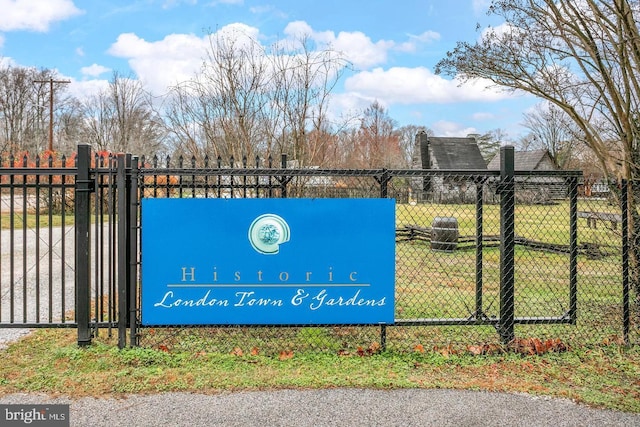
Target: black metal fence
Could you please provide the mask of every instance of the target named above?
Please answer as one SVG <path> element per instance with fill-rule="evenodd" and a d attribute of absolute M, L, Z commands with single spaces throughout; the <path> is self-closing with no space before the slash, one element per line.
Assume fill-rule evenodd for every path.
<path fill-rule="evenodd" d="M 216 161 L 138 159 L 129 155 L 98 157 L 81 145 L 73 167 L 28 168 L 14 165 L 0 169 L 3 209 L 0 327 L 78 327 L 78 343 L 87 345 L 101 329 L 118 330 L 119 346 L 136 345 L 229 352 L 235 349 L 270 351 L 307 348 L 342 352 L 375 350 L 384 347 L 402 351 L 422 348 L 509 343 L 515 338 L 537 337 L 541 340 L 561 340 L 565 345 L 581 346 L 615 342 L 638 343 L 638 308 L 629 281 L 629 249 L 625 183 L 621 183 L 621 197 L 597 198 L 579 197 L 581 173 L 561 171 L 519 173 L 513 170 L 513 149 L 502 149 L 502 171 L 368 170 L 286 168 L 286 157 L 275 161 Z M 396 276 L 395 321 L 393 325 L 332 325 L 273 327 L 201 327 L 141 328 L 139 322 L 139 271 L 140 199 L 154 197 L 194 198 L 335 197 L 388 197 L 396 199 Z M 62 200 L 65 207 L 56 213 L 54 200 Z"/>

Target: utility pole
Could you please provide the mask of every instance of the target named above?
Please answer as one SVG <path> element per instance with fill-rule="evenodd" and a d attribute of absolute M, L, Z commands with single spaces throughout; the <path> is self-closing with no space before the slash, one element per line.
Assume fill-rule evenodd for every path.
<path fill-rule="evenodd" d="M 72 82 L 69 80 L 54 80 L 52 77 L 48 80 L 35 80 L 34 83 L 50 83 L 49 104 L 49 114 L 49 135 L 48 148 L 49 152 L 53 152 L 53 127 L 54 119 L 53 121 L 54 103 L 54 83 L 66 84 Z"/>

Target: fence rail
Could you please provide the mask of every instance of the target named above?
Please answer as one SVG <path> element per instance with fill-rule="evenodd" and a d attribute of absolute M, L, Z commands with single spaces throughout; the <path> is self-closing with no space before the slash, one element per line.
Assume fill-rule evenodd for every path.
<path fill-rule="evenodd" d="M 513 171 L 511 148 L 503 148 L 503 170 L 366 170 L 286 168 L 286 157 L 281 157 L 280 167 L 273 167 L 273 160 L 248 166 L 246 160 L 224 164 L 221 159 L 199 165 L 194 159 L 171 166 L 171 160 L 150 162 L 128 155 L 100 157 L 81 145 L 71 167 L 41 167 L 29 167 L 28 162 L 5 164 L 0 169 L 0 193 L 2 204 L 0 327 L 78 327 L 78 344 L 87 345 L 101 329 L 118 333 L 119 345 L 169 346 L 202 345 L 225 352 L 237 345 L 292 346 L 332 350 L 375 343 L 392 348 L 411 349 L 414 345 L 489 342 L 506 343 L 517 337 L 559 338 L 573 345 L 588 345 L 615 340 L 638 343 L 638 307 L 631 302 L 637 297 L 629 283 L 629 248 L 625 182 L 618 201 L 577 197 L 582 172 L 550 171 L 525 173 Z M 208 326 L 199 327 L 149 328 L 140 327 L 140 231 L 140 199 L 161 197 L 182 198 L 261 198 L 376 197 L 396 199 L 396 309 L 394 325 L 340 325 L 248 327 Z M 456 229 L 451 251 L 434 247 L 434 222 L 438 217 L 455 219 Z M 595 220 L 615 222 L 617 226 L 596 227 L 587 213 L 607 213 Z"/>

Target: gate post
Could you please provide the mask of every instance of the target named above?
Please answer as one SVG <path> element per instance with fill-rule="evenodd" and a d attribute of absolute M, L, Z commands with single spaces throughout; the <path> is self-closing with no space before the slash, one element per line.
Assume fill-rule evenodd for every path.
<path fill-rule="evenodd" d="M 515 254 L 515 187 L 514 146 L 503 146 L 500 150 L 500 235 L 500 316 L 498 328 L 502 343 L 506 345 L 512 342 L 515 337 L 514 331 L 515 297 L 515 264 L 514 260 Z"/>
<path fill-rule="evenodd" d="M 90 195 L 92 182 L 89 178 L 91 161 L 91 151 L 89 145 L 77 145 L 77 173 L 75 183 L 74 211 L 75 231 L 75 304 L 77 328 L 77 342 L 79 346 L 86 346 L 91 344 L 90 319 L 90 237 Z"/>
<path fill-rule="evenodd" d="M 132 158 L 126 162 L 130 163 L 131 171 L 131 175 L 127 182 L 127 201 L 128 211 L 127 215 L 128 225 L 128 251 L 127 255 L 128 259 L 128 282 L 130 346 L 134 347 L 139 345 L 138 326 L 138 312 L 139 308 L 138 299 L 138 282 L 137 278 L 138 268 L 138 237 L 137 233 L 138 227 L 138 171 L 139 165 L 137 156 Z"/>
<path fill-rule="evenodd" d="M 128 270 L 127 266 L 128 260 L 127 230 L 126 179 L 126 155 L 120 152 L 117 156 L 116 185 L 117 191 L 117 285 L 118 307 L 118 347 L 121 349 L 126 346 L 126 339 L 128 316 Z"/>

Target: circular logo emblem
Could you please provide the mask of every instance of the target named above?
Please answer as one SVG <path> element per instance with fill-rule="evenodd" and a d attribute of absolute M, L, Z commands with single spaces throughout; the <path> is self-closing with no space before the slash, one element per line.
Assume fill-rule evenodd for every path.
<path fill-rule="evenodd" d="M 289 226 L 283 218 L 274 214 L 263 214 L 255 219 L 249 227 L 248 237 L 254 249 L 260 253 L 267 254 L 277 254 L 279 251 L 279 245 L 288 241 L 290 236 L 290 231 Z"/>

